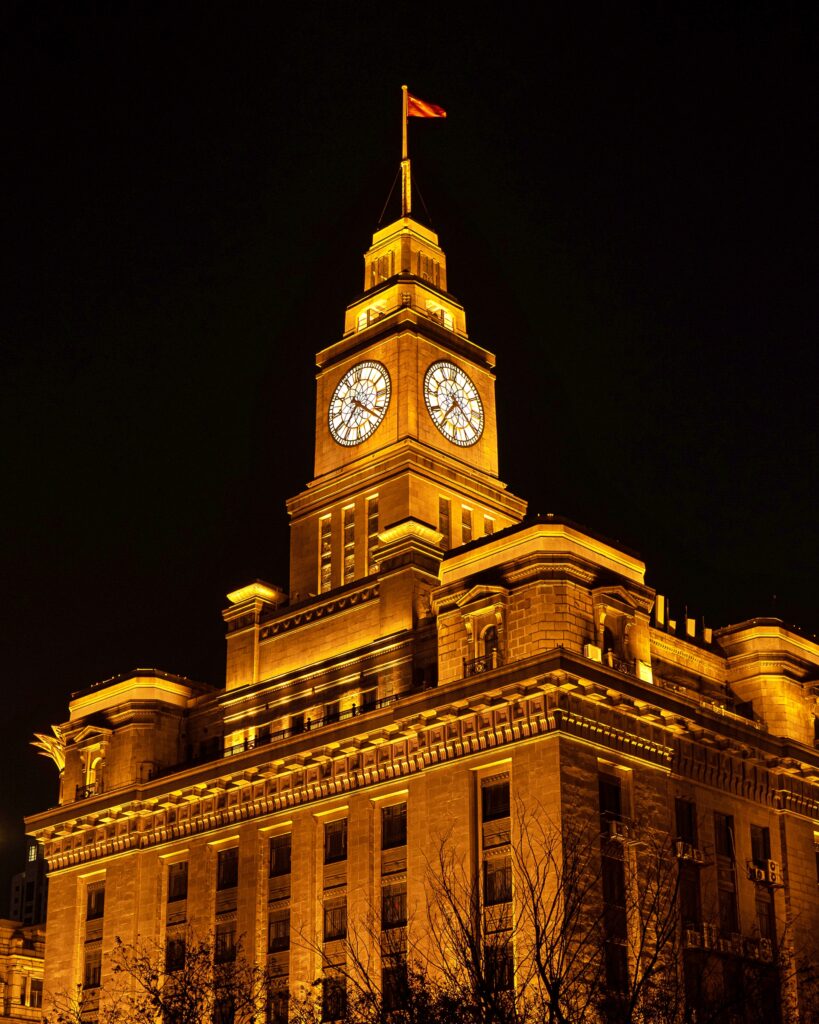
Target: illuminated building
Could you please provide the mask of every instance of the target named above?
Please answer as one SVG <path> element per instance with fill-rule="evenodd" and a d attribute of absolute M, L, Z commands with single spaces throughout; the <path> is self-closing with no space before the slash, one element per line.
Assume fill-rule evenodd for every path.
<path fill-rule="evenodd" d="M 42 1018 L 43 995 L 43 963 L 45 934 L 42 927 L 27 925 L 15 920 L 0 920 L 0 1020 L 35 1022 Z"/>
<path fill-rule="evenodd" d="M 448 291 L 446 258 L 434 233 L 407 215 L 377 232 L 364 258 L 364 291 L 346 310 L 342 338 L 318 352 L 314 479 L 288 503 L 291 524 L 289 589 L 253 581 L 228 594 L 225 688 L 212 688 L 155 670 L 136 670 L 73 694 L 68 718 L 43 745 L 61 767 L 59 807 L 29 817 L 28 830 L 43 846 L 49 865 L 46 990 L 98 989 L 114 937 L 173 943 L 190 927 L 214 932 L 220 949 L 243 937 L 247 952 L 275 970 L 282 990 L 310 980 L 344 954 L 344 936 L 375 907 L 385 908 L 382 926 L 404 929 L 410 908 L 423 906 L 426 874 L 444 834 L 489 888 L 507 871 L 516 838 L 515 805 L 559 821 L 567 806 L 600 810 L 607 841 L 627 843 L 632 822 L 650 819 L 672 834 L 684 882 L 683 944 L 733 961 L 772 961 L 786 928 L 789 948 L 802 951 L 818 933 L 819 758 L 814 747 L 819 646 L 775 619 L 757 619 L 712 632 L 668 619 L 666 604 L 645 582 L 645 565 L 634 553 L 556 515 L 526 519 L 526 505 L 499 480 L 493 354 L 468 338 L 464 309 Z M 513 899 L 511 888 L 498 881 L 495 903 Z M 515 936 L 510 937 L 508 977 L 515 971 Z"/>

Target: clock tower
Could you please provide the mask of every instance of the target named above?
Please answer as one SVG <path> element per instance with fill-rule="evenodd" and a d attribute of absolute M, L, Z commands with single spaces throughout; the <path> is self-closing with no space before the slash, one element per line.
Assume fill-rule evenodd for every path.
<path fill-rule="evenodd" d="M 318 352 L 314 479 L 287 504 L 291 520 L 290 600 L 296 602 L 355 582 L 379 572 L 379 551 L 389 539 L 384 533 L 399 524 L 444 551 L 519 522 L 525 513 L 525 502 L 509 493 L 498 477 L 494 355 L 468 338 L 464 308 L 448 291 L 446 258 L 435 233 L 406 214 L 376 233 L 364 258 L 364 291 L 346 309 L 342 339 Z"/>

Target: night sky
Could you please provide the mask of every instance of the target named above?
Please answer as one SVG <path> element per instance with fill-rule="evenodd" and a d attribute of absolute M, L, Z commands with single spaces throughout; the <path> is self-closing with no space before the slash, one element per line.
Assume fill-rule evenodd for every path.
<path fill-rule="evenodd" d="M 270 3 L 22 3 L 0 11 L 0 96 L 3 109 L 1 307 L 3 721 L 0 910 L 5 907 L 9 873 L 23 864 L 22 816 L 56 802 L 57 771 L 27 745 L 32 734 L 66 718 L 69 693 L 136 666 L 153 666 L 217 684 L 223 675 L 223 609 L 227 591 L 256 577 L 287 585 L 289 536 L 284 501 L 312 475 L 315 352 L 340 337 L 344 307 L 362 288 L 362 261 L 399 165 L 401 85 L 448 110 L 448 120 L 410 123 L 413 171 L 449 261 L 449 289 L 465 304 L 471 339 L 497 353 L 501 478 L 536 511 L 564 514 L 641 552 L 649 584 L 711 627 L 772 613 L 811 632 L 819 630 L 817 484 L 817 24 L 816 5 L 723 4 L 708 12 L 626 5 L 497 6 L 486 16 L 451 5 L 315 3 L 287 11 Z"/>

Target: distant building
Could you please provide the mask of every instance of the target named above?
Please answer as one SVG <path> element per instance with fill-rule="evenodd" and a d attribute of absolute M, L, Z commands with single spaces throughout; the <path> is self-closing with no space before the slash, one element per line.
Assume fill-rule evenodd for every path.
<path fill-rule="evenodd" d="M 776 974 L 778 958 L 808 955 L 818 934 L 819 760 L 815 747 L 819 646 L 776 619 L 756 619 L 712 631 L 672 618 L 665 602 L 646 582 L 646 566 L 635 553 L 559 516 L 525 518 L 526 505 L 499 480 L 494 355 L 467 336 L 464 309 L 448 291 L 446 259 L 433 232 L 407 215 L 377 232 L 364 259 L 364 292 L 347 307 L 342 337 L 318 352 L 314 478 L 289 502 L 291 566 L 289 591 L 254 580 L 228 594 L 226 685 L 215 689 L 155 670 L 139 669 L 75 693 L 48 749 L 62 768 L 59 807 L 32 815 L 26 823 L 50 864 L 46 989 L 99 991 L 114 938 L 144 938 L 178 948 L 188 926 L 214 933 L 220 950 L 244 936 L 246 950 L 279 977 L 270 1021 L 286 1020 L 286 991 L 336 969 L 324 1017 L 340 1013 L 337 988 L 348 937 L 375 906 L 392 950 L 406 948 L 412 908 L 423 908 L 429 868 L 445 835 L 480 887 L 486 934 L 501 951 L 496 984 L 518 985 L 524 937 L 514 933 L 509 909 L 521 896 L 510 865 L 521 836 L 514 809 L 557 824 L 582 807 L 594 817 L 606 926 L 604 987 L 614 998 L 639 965 L 628 939 L 633 924 L 621 895 L 640 885 L 638 844 L 646 822 L 667 837 L 680 884 L 678 938 L 690 1013 L 702 997 L 703 963 L 716 963 L 718 983 L 728 988 L 744 964 L 770 971 L 779 1003 L 807 998 L 795 974 Z M 548 473 L 551 438 L 534 408 L 529 432 L 513 440 L 531 452 L 531 474 Z M 396 961 L 373 936 L 370 953 L 388 985 Z M 599 445 L 616 456 L 618 423 Z M 283 377 L 279 387 L 306 391 L 306 382 Z"/>
<path fill-rule="evenodd" d="M 39 1022 L 43 1014 L 43 967 L 45 931 L 42 927 L 22 925 L 19 921 L 2 919 L 0 923 L 0 1020 Z"/>
<path fill-rule="evenodd" d="M 10 901 L 10 915 L 13 920 L 20 921 L 25 925 L 44 924 L 46 917 L 47 891 L 47 867 L 42 848 L 36 841 L 29 839 L 26 854 L 26 864 L 24 870 L 13 876 L 11 884 Z"/>

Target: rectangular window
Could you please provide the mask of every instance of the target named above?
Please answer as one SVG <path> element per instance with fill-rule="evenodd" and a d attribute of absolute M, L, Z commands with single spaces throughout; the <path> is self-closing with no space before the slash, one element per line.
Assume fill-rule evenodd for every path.
<path fill-rule="evenodd" d="M 752 858 L 755 864 L 759 867 L 767 867 L 767 862 L 770 858 L 771 853 L 769 828 L 760 826 L 752 825 L 750 829 L 751 841 Z"/>
<path fill-rule="evenodd" d="M 290 948 L 290 910 L 276 911 L 270 915 L 268 926 L 268 952 L 276 952 L 285 951 Z"/>
<path fill-rule="evenodd" d="M 677 839 L 694 847 L 697 846 L 696 804 L 692 801 L 682 798 L 675 798 L 675 818 Z"/>
<path fill-rule="evenodd" d="M 382 887 L 381 926 L 383 930 L 399 927 L 404 927 L 407 923 L 407 896 L 405 883 Z"/>
<path fill-rule="evenodd" d="M 379 512 L 378 495 L 368 498 L 366 503 L 367 517 L 367 548 L 368 576 L 376 573 L 378 569 L 374 556 L 375 549 L 378 543 L 379 523 Z"/>
<path fill-rule="evenodd" d="M 43 1003 L 43 981 L 40 979 L 32 979 L 30 983 L 29 1000 L 29 1006 L 33 1008 L 41 1008 Z"/>
<path fill-rule="evenodd" d="M 448 498 L 439 497 L 439 515 L 438 530 L 442 534 L 441 547 L 444 551 L 449 550 L 451 545 L 451 523 L 450 502 Z"/>
<path fill-rule="evenodd" d="M 291 715 L 291 733 L 294 735 L 303 733 L 305 730 L 305 718 L 304 713 L 299 713 Z"/>
<path fill-rule="evenodd" d="M 717 877 L 717 889 L 720 931 L 723 936 L 729 936 L 738 933 L 739 929 L 735 863 L 734 825 L 732 816 L 714 812 L 714 825 Z"/>
<path fill-rule="evenodd" d="M 343 583 L 347 584 L 355 580 L 355 510 L 353 505 L 343 508 Z"/>
<path fill-rule="evenodd" d="M 734 842 L 733 817 L 716 812 L 714 815 L 715 847 L 718 856 L 728 858 L 732 863 L 735 859 Z"/>
<path fill-rule="evenodd" d="M 233 847 L 218 852 L 217 865 L 217 890 L 221 891 L 234 888 L 238 885 L 238 847 Z"/>
<path fill-rule="evenodd" d="M 231 962 L 236 958 L 236 921 L 217 923 L 215 936 L 214 953 L 215 963 L 220 964 Z"/>
<path fill-rule="evenodd" d="M 622 790 L 620 778 L 602 772 L 598 777 L 599 787 L 599 803 L 601 819 L 604 823 L 622 820 Z"/>
<path fill-rule="evenodd" d="M 494 520 L 488 516 L 484 516 L 484 536 L 491 536 L 494 532 Z"/>
<path fill-rule="evenodd" d="M 383 1010 L 388 1014 L 406 1007 L 408 999 L 408 980 L 407 965 L 405 957 L 401 955 L 383 956 L 382 963 L 382 986 Z"/>
<path fill-rule="evenodd" d="M 166 954 L 165 959 L 166 971 L 170 973 L 181 969 L 185 966 L 186 952 L 186 941 L 184 936 L 179 935 L 171 937 L 168 937 L 166 943 Z"/>
<path fill-rule="evenodd" d="M 95 920 L 103 917 L 104 913 L 105 897 L 105 890 L 104 885 L 89 886 L 87 891 L 86 912 L 86 920 Z"/>
<path fill-rule="evenodd" d="M 100 987 L 101 971 L 101 948 L 97 947 L 86 948 L 85 953 L 83 977 L 83 989 L 97 989 Z"/>
<path fill-rule="evenodd" d="M 486 822 L 509 817 L 510 811 L 510 792 L 509 781 L 507 779 L 483 784 L 481 792 L 482 814 L 482 821 Z"/>
<path fill-rule="evenodd" d="M 347 860 L 347 818 L 325 823 L 324 850 L 324 863 L 327 864 Z"/>
<path fill-rule="evenodd" d="M 378 692 L 376 687 L 368 689 L 361 692 L 361 709 L 362 713 L 370 711 L 375 709 L 378 697 Z"/>
<path fill-rule="evenodd" d="M 289 990 L 285 988 L 272 990 L 268 996 L 267 1019 L 267 1024 L 288 1024 L 289 1018 Z"/>
<path fill-rule="evenodd" d="M 388 849 L 405 846 L 407 839 L 407 803 L 402 803 L 382 808 L 382 849 Z"/>
<path fill-rule="evenodd" d="M 319 520 L 319 593 L 329 592 L 332 586 L 332 553 L 331 516 L 326 516 Z"/>
<path fill-rule="evenodd" d="M 322 999 L 321 1016 L 322 1022 L 329 1022 L 343 1019 L 346 1015 L 347 1005 L 345 980 L 341 978 L 325 978 L 322 983 Z"/>
<path fill-rule="evenodd" d="M 273 837 L 270 841 L 269 858 L 269 877 L 277 877 L 291 874 L 291 862 L 292 840 L 290 833 Z"/>
<path fill-rule="evenodd" d="M 323 930 L 324 942 L 335 941 L 346 938 L 347 930 L 347 913 L 346 900 L 335 900 L 324 905 L 324 925 Z"/>
<path fill-rule="evenodd" d="M 465 544 L 470 542 L 473 538 L 472 515 L 472 510 L 466 506 L 462 506 L 462 543 Z"/>
<path fill-rule="evenodd" d="M 512 875 L 511 862 L 508 857 L 500 857 L 484 862 L 484 905 L 491 906 L 511 902 L 512 896 Z"/>
<path fill-rule="evenodd" d="M 511 943 L 507 940 L 499 938 L 498 940 L 487 944 L 485 948 L 485 957 L 487 977 L 487 983 L 491 991 L 500 992 L 510 991 L 513 986 L 513 960 Z"/>
<path fill-rule="evenodd" d="M 679 875 L 679 902 L 683 929 L 697 929 L 702 922 L 699 871 L 698 866 L 687 860 L 681 860 L 678 867 Z"/>
<path fill-rule="evenodd" d="M 332 724 L 338 722 L 340 719 L 340 701 L 335 701 L 329 703 L 324 706 L 324 713 L 323 718 L 324 724 Z"/>
<path fill-rule="evenodd" d="M 188 877 L 188 861 L 183 861 L 170 864 L 168 870 L 168 895 L 167 900 L 169 903 L 187 899 Z"/>

